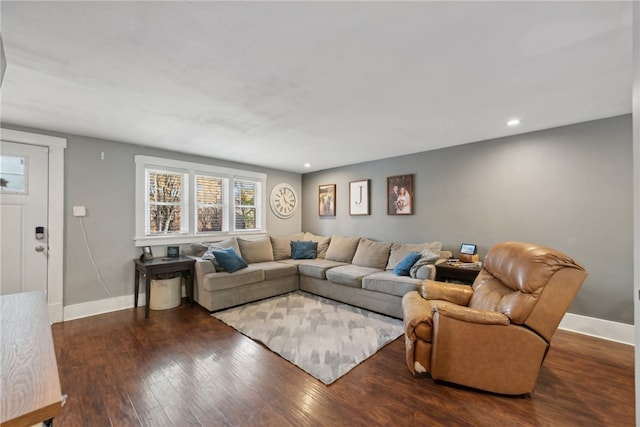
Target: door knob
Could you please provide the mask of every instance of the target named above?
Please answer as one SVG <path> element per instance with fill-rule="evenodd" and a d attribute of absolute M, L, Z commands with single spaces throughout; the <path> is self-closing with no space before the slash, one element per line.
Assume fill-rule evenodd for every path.
<path fill-rule="evenodd" d="M 36 252 L 43 252 L 45 249 L 45 247 L 41 245 L 40 246 L 36 246 L 35 248 Z"/>

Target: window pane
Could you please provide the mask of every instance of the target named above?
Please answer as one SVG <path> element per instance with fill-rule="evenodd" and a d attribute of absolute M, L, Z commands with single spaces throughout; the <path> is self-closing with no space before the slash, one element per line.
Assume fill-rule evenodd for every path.
<path fill-rule="evenodd" d="M 199 207 L 198 211 L 197 232 L 203 232 L 222 231 L 223 209 L 218 207 Z"/>
<path fill-rule="evenodd" d="M 253 181 L 236 180 L 234 183 L 234 201 L 235 223 L 235 230 L 239 230 L 258 229 L 257 218 L 257 192 L 258 184 Z"/>
<path fill-rule="evenodd" d="M 240 208 L 236 207 L 235 212 L 235 226 L 236 230 L 249 229 L 256 229 L 256 208 Z"/>
<path fill-rule="evenodd" d="M 155 170 L 147 170 L 148 198 L 148 225 L 147 234 L 152 235 L 182 233 L 187 231 L 186 223 L 187 219 L 187 213 L 183 198 L 184 196 L 184 174 Z"/>
<path fill-rule="evenodd" d="M 223 181 L 221 178 L 217 178 L 205 176 L 196 176 L 196 196 L 198 204 L 222 205 L 223 191 Z"/>
<path fill-rule="evenodd" d="M 150 234 L 160 234 L 177 233 L 181 232 L 181 224 L 182 216 L 181 207 L 178 205 L 152 204 L 150 207 Z"/>
<path fill-rule="evenodd" d="M 225 231 L 224 220 L 224 179 L 210 176 L 196 176 L 196 202 L 197 208 L 196 233 L 208 232 Z"/>
<path fill-rule="evenodd" d="M 26 185 L 26 160 L 24 157 L 14 156 L 0 155 L 0 191 L 4 192 L 25 193 L 27 192 Z"/>
<path fill-rule="evenodd" d="M 157 202 L 180 203 L 182 194 L 182 174 L 169 173 L 158 171 L 149 171 L 149 198 L 150 202 Z"/>
<path fill-rule="evenodd" d="M 256 183 L 248 181 L 234 181 L 234 199 L 236 205 L 245 206 L 255 206 L 256 188 Z"/>

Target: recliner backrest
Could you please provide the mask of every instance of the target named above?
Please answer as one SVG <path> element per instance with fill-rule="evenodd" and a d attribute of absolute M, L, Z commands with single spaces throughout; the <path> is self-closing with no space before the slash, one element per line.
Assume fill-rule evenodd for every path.
<path fill-rule="evenodd" d="M 504 242 L 493 247 L 486 256 L 480 273 L 473 284 L 474 291 L 468 307 L 483 310 L 500 312 L 508 316 L 512 323 L 527 325 L 549 340 L 577 292 L 586 275 L 583 267 L 561 252 L 538 245 L 516 242 Z M 548 306 L 537 307 L 542 302 Z"/>

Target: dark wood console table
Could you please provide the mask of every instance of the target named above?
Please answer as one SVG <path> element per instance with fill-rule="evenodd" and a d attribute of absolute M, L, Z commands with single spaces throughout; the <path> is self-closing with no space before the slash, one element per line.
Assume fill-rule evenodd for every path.
<path fill-rule="evenodd" d="M 138 299 L 140 283 L 140 274 L 143 274 L 145 278 L 145 318 L 149 318 L 151 285 L 151 279 L 153 275 L 172 273 L 181 273 L 185 275 L 187 279 L 186 288 L 187 297 L 193 306 L 194 274 L 195 259 L 181 256 L 174 258 L 156 258 L 146 261 L 142 261 L 139 259 L 134 259 L 135 267 L 135 290 L 134 307 L 138 307 Z"/>
<path fill-rule="evenodd" d="M 436 276 L 435 280 L 444 282 L 446 281 L 461 282 L 467 284 L 472 284 L 482 268 L 477 266 L 472 267 L 468 266 L 459 266 L 445 262 L 436 265 Z"/>
<path fill-rule="evenodd" d="M 0 427 L 29 426 L 42 423 L 51 424 L 53 418 L 61 414 L 63 402 L 56 358 L 47 306 L 46 294 L 42 292 L 27 292 L 0 296 L 0 369 L 1 373 L 0 396 Z"/>

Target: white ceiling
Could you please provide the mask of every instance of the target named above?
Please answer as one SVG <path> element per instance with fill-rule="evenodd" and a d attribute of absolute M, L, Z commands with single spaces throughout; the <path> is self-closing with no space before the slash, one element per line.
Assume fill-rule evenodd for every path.
<path fill-rule="evenodd" d="M 123 2 L 0 2 L 0 24 L 8 64 L 1 92 L 2 122 L 167 149 L 243 162 L 301 173 L 607 117 L 631 112 L 631 2 Z M 505 121 L 513 116 L 523 119 L 519 128 L 507 128 Z"/>

